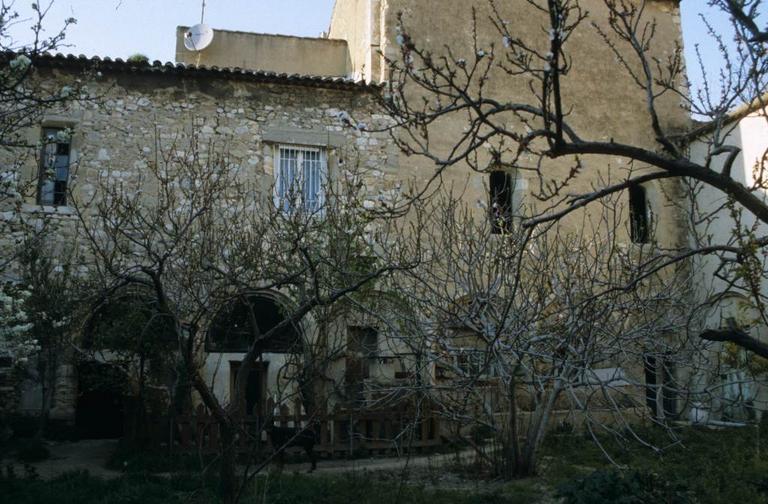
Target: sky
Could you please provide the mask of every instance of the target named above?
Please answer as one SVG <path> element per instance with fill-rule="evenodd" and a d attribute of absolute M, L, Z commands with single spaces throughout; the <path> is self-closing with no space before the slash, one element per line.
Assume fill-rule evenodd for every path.
<path fill-rule="evenodd" d="M 69 28 L 65 45 L 60 52 L 125 58 L 136 53 L 144 54 L 152 60 L 173 61 L 175 48 L 175 28 L 179 25 L 190 25 L 199 22 L 201 17 L 202 0 L 55 0 L 48 16 L 47 26 L 56 27 L 65 17 L 77 18 L 77 24 Z M 266 33 L 276 33 L 303 36 L 318 36 L 328 28 L 334 0 L 206 0 L 205 21 L 215 28 Z M 689 75 L 694 87 L 701 82 L 701 73 L 696 62 L 694 47 L 699 44 L 710 73 L 717 70 L 717 48 L 707 36 L 699 16 L 703 13 L 716 30 L 723 30 L 728 24 L 727 18 L 708 7 L 706 0 L 682 0 L 682 22 Z M 16 0 L 16 8 L 23 15 L 28 15 L 30 0 Z M 19 29 L 14 35 L 22 40 L 28 31 Z M 40 0 L 42 5 L 48 5 L 49 0 Z M 418 0 L 438 3 L 443 0 Z"/>

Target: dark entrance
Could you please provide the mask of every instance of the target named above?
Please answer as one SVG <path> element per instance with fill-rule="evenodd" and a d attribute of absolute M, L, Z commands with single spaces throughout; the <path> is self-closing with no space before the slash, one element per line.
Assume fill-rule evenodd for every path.
<path fill-rule="evenodd" d="M 78 395 L 75 419 L 76 432 L 79 439 L 110 439 L 123 437 L 124 429 L 125 407 L 125 396 L 123 392 L 123 387 L 125 383 L 125 376 L 116 368 L 107 364 L 96 362 L 83 362 L 78 367 Z"/>
<path fill-rule="evenodd" d="M 261 416 L 266 413 L 265 410 L 267 367 L 268 363 L 255 363 L 249 373 L 245 388 L 245 396 L 244 398 L 246 415 L 252 415 Z M 242 362 L 234 361 L 230 361 L 230 397 L 235 397 L 236 391 L 236 378 Z"/>

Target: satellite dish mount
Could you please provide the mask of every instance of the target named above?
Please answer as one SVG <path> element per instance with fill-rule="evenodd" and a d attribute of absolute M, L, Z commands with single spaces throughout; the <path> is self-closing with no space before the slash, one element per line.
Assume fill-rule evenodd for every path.
<path fill-rule="evenodd" d="M 193 26 L 184 34 L 184 44 L 186 49 L 190 51 L 197 52 L 202 51 L 210 45 L 214 37 L 214 33 L 211 27 L 204 23 L 205 9 L 206 2 L 203 0 L 202 5 L 201 23 Z"/>

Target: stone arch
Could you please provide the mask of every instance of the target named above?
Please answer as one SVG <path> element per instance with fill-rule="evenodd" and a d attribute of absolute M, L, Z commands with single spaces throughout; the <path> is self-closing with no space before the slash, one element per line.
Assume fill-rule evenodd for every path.
<path fill-rule="evenodd" d="M 148 293 L 140 289 L 126 288 L 111 296 L 103 298 L 94 307 L 83 328 L 81 346 L 87 350 L 109 349 L 119 351 L 131 351 L 140 352 L 145 345 L 175 342 L 176 336 L 172 321 L 161 316 L 158 312 L 154 298 Z"/>
<path fill-rule="evenodd" d="M 245 294 L 245 296 L 233 298 L 222 306 L 213 317 L 206 333 L 206 348 L 208 352 L 242 353 L 248 351 L 253 337 L 249 310 L 252 309 L 261 333 L 266 333 L 285 321 L 287 309 L 292 305 L 283 295 L 270 291 Z M 304 332 L 299 322 L 288 325 L 260 343 L 259 347 L 261 353 L 300 353 L 304 345 Z M 243 298 L 248 300 L 247 305 Z"/>
<path fill-rule="evenodd" d="M 289 324 L 267 338 L 257 343 L 257 355 L 246 378 L 245 391 L 237 387 L 236 379 L 246 353 L 254 340 L 250 317 L 252 309 L 262 335 L 284 322 L 294 306 L 286 296 L 274 291 L 255 291 L 233 297 L 224 302 L 212 318 L 205 333 L 205 346 L 208 353 L 206 364 L 209 375 L 216 380 L 215 391 L 219 397 L 233 398 L 235 394 L 245 393 L 244 402 L 246 414 L 260 415 L 265 413 L 268 399 L 281 395 L 284 387 L 294 387 L 293 381 L 286 378 L 285 372 L 286 366 L 301 366 L 305 359 L 306 341 L 305 321 Z M 296 377 L 289 373 L 290 378 Z"/>

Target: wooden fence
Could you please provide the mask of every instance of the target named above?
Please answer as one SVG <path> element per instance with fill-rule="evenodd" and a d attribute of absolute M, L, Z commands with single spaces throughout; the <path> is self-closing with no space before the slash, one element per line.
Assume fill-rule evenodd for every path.
<path fill-rule="evenodd" d="M 310 418 L 303 414 L 289 414 L 284 408 L 280 414 L 272 417 L 273 424 L 285 427 L 306 427 L 310 424 L 317 437 L 314 449 L 319 456 L 328 458 L 345 457 L 352 455 L 387 455 L 427 451 L 441 445 L 440 427 L 438 418 L 432 415 L 416 419 L 409 409 L 395 409 L 380 411 L 339 410 L 331 414 L 316 418 Z M 192 415 L 178 417 L 170 424 L 170 448 L 175 451 L 207 454 L 218 452 L 221 440 L 217 423 L 204 406 L 200 405 Z M 246 416 L 239 421 L 240 427 L 236 442 L 238 453 L 255 455 L 272 452 L 272 448 L 263 429 L 264 417 Z M 288 451 L 298 450 L 293 448 Z"/>

